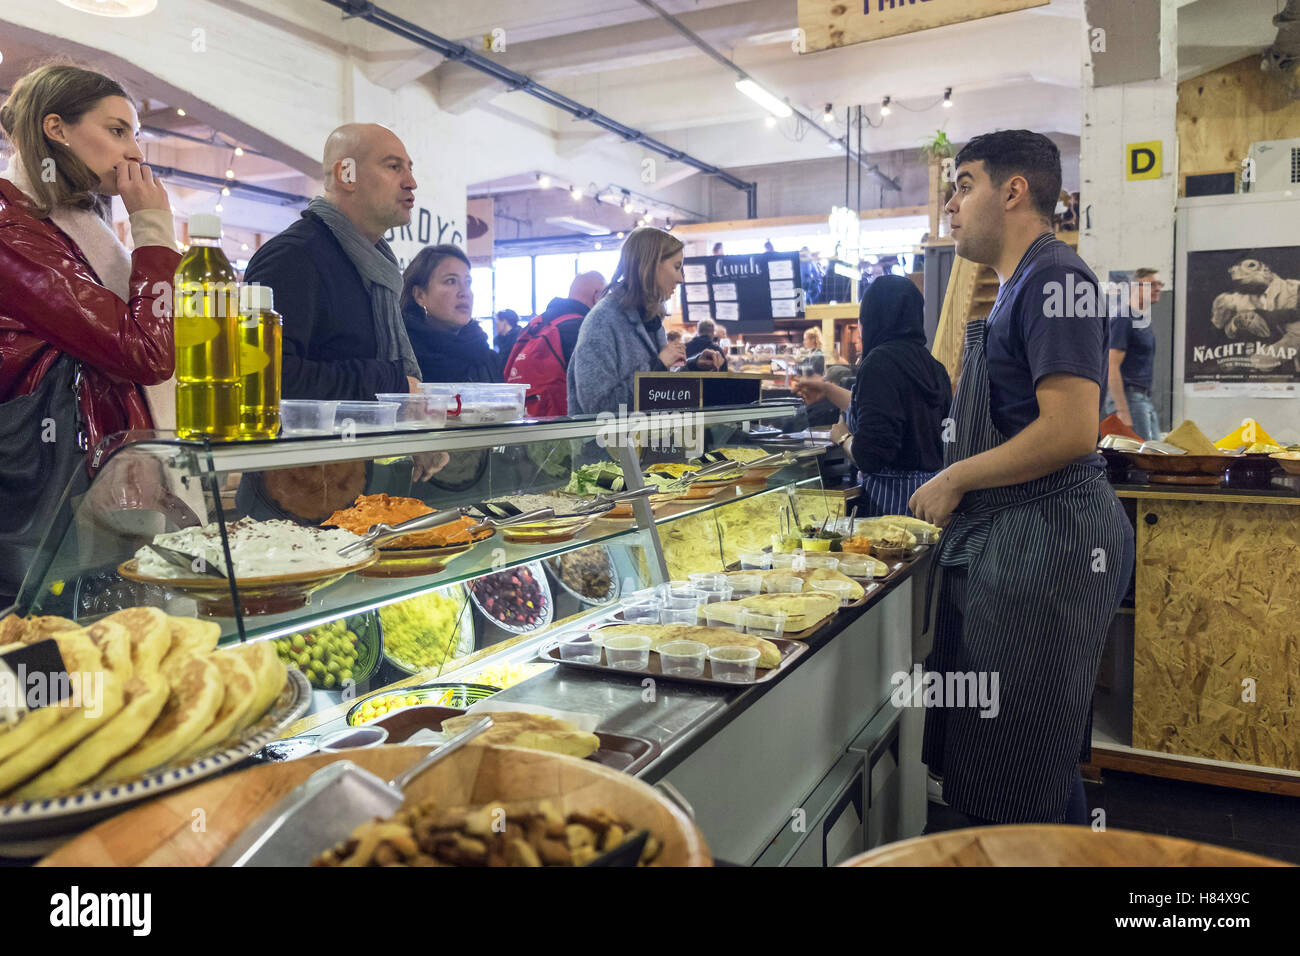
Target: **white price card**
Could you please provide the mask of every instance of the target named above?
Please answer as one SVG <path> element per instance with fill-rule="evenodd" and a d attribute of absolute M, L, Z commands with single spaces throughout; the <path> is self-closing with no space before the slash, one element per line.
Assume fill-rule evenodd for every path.
<path fill-rule="evenodd" d="M 773 299 L 786 298 L 792 298 L 797 294 L 792 280 L 769 281 L 770 295 Z"/>
<path fill-rule="evenodd" d="M 688 302 L 707 302 L 709 299 L 709 288 L 707 284 L 686 284 L 686 298 Z"/>
<path fill-rule="evenodd" d="M 787 259 L 781 260 L 772 260 L 767 263 L 769 279 L 793 279 L 793 263 Z"/>
<path fill-rule="evenodd" d="M 683 278 L 686 283 L 702 283 L 707 282 L 707 267 L 703 265 L 693 264 L 688 264 L 683 266 Z"/>
<path fill-rule="evenodd" d="M 727 322 L 730 321 L 739 321 L 739 307 L 737 302 L 714 302 L 714 316 L 717 321 Z"/>
<path fill-rule="evenodd" d="M 714 300 L 733 301 L 737 299 L 736 283 L 715 283 L 712 287 Z"/>
<path fill-rule="evenodd" d="M 793 318 L 797 317 L 797 311 L 798 299 L 772 299 L 772 314 L 774 318 Z"/>

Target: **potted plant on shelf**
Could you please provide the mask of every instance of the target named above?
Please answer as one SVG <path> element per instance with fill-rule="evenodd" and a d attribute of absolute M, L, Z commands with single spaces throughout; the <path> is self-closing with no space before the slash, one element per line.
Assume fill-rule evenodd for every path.
<path fill-rule="evenodd" d="M 929 165 L 929 194 L 930 236 L 935 237 L 940 236 L 940 228 L 943 223 L 942 211 L 952 196 L 955 189 L 954 182 L 943 180 L 944 159 L 950 160 L 956 156 L 956 149 L 944 129 L 937 129 L 933 136 L 922 143 L 921 158 Z"/>

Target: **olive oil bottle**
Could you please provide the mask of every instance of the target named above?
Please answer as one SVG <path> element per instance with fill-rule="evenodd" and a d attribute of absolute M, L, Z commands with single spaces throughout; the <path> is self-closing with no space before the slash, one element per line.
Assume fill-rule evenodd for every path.
<path fill-rule="evenodd" d="M 280 430 L 279 407 L 280 403 L 282 356 L 282 323 L 280 315 L 273 310 L 273 291 L 270 287 L 255 284 L 240 286 L 240 309 L 239 372 L 242 386 L 240 432 L 242 438 L 275 438 Z"/>
<path fill-rule="evenodd" d="M 217 215 L 196 213 L 189 221 L 190 247 L 179 264 L 174 278 L 175 294 L 174 312 L 177 386 L 176 401 L 177 434 L 182 438 L 206 437 L 218 440 L 233 440 L 239 437 L 241 394 L 238 361 L 240 337 L 237 275 L 220 246 L 221 222 Z"/>

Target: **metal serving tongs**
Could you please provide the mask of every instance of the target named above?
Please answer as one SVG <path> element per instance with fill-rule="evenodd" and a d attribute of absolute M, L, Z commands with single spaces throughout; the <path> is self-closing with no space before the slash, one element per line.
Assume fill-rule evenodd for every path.
<path fill-rule="evenodd" d="M 378 547 L 387 542 L 415 532 L 428 530 L 470 516 L 468 508 L 458 508 L 422 515 L 394 526 L 384 523 L 373 526 L 367 534 L 340 549 L 337 554 L 345 557 L 362 550 Z M 472 536 L 473 532 L 486 528 L 497 529 L 515 524 L 547 519 L 554 516 L 554 509 L 539 509 L 531 512 L 518 514 L 505 518 L 483 518 L 466 531 Z"/>
<path fill-rule="evenodd" d="M 227 575 L 218 568 L 201 557 L 156 544 L 149 544 L 148 547 L 176 567 L 195 574 L 223 579 L 227 579 Z"/>
<path fill-rule="evenodd" d="M 243 831 L 211 865 L 218 866 L 301 866 L 348 838 L 356 827 L 372 819 L 390 817 L 404 804 L 404 788 L 418 776 L 493 725 L 489 716 L 483 718 L 442 744 L 388 782 L 348 759 L 334 761 L 319 769 Z"/>
<path fill-rule="evenodd" d="M 744 466 L 728 459 L 704 466 L 695 471 L 683 475 L 663 488 L 676 490 L 688 487 L 698 481 L 730 472 L 743 471 Z"/>

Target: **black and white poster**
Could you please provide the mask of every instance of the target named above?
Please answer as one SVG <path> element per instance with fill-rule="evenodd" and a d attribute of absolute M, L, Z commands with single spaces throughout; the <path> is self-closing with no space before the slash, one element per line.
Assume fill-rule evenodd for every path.
<path fill-rule="evenodd" d="M 1185 373 L 1186 383 L 1209 382 L 1279 383 L 1300 382 L 1300 247 L 1265 248 L 1192 252 L 1188 254 Z"/>
<path fill-rule="evenodd" d="M 800 293 L 800 255 L 796 252 L 690 257 L 683 259 L 683 283 L 681 287 L 681 313 L 683 322 L 694 323 L 706 318 L 721 324 L 727 335 L 772 332 L 775 318 L 798 318 L 804 315 Z"/>

